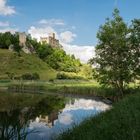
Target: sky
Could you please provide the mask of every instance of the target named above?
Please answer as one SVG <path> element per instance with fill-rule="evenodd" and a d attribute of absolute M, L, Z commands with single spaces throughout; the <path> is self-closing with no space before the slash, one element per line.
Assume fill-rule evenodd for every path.
<path fill-rule="evenodd" d="M 73 54 L 83 62 L 87 62 L 94 54 L 95 47 L 98 42 L 96 35 L 98 31 L 100 25 L 104 24 L 106 18 L 112 16 L 112 11 L 116 6 L 120 11 L 121 15 L 128 24 L 130 24 L 131 20 L 135 18 L 140 18 L 140 0 L 0 0 L 0 32 L 4 32 L 9 31 L 14 32 L 16 31 L 29 33 L 35 38 L 40 39 L 40 37 L 46 37 L 49 33 L 54 32 L 56 36 L 60 41 L 63 46 L 65 51 L 70 54 Z"/>

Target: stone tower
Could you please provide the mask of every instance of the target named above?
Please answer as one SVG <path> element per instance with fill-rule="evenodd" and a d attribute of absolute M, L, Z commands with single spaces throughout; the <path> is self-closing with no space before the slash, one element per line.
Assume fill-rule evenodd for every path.
<path fill-rule="evenodd" d="M 23 33 L 19 33 L 19 45 L 21 46 L 25 46 L 26 44 L 26 35 L 24 31 Z"/>

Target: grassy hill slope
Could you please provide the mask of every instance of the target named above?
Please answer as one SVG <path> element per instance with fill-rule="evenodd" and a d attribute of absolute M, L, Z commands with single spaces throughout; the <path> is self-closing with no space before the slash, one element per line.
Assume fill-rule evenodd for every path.
<path fill-rule="evenodd" d="M 19 76 L 26 73 L 32 73 L 36 72 L 40 75 L 40 79 L 44 80 L 48 80 L 56 77 L 56 72 L 51 68 L 44 62 L 40 59 L 37 56 L 23 53 L 19 57 L 18 54 L 14 52 L 10 52 L 9 50 L 0 49 L 0 79 L 4 79 L 9 76 L 7 76 L 6 72 L 14 73 L 14 75 Z"/>

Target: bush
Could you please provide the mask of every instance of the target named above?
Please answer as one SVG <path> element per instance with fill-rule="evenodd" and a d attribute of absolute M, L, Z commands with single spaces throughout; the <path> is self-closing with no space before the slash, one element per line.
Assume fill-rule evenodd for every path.
<path fill-rule="evenodd" d="M 24 74 L 20 77 L 24 80 L 39 80 L 40 78 L 39 74 L 37 73 L 31 73 L 33 74 L 29 73 L 25 73 L 27 74 Z"/>
<path fill-rule="evenodd" d="M 60 79 L 83 79 L 83 77 L 79 76 L 75 73 L 72 73 L 68 72 L 70 73 L 64 72 L 59 72 L 58 74 L 57 72 L 57 77 L 55 78 Z"/>
<path fill-rule="evenodd" d="M 12 80 L 13 79 L 14 79 L 15 74 L 10 72 L 6 72 L 5 74 L 7 74 L 8 78 Z"/>
<path fill-rule="evenodd" d="M 54 82 L 54 79 L 49 79 L 49 82 Z"/>
<path fill-rule="evenodd" d="M 40 78 L 39 74 L 38 73 L 34 73 L 33 72 L 32 77 L 34 80 L 39 80 Z"/>

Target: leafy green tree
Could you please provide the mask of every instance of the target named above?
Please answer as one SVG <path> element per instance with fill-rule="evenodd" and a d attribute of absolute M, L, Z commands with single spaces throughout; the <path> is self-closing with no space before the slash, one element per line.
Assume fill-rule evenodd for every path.
<path fill-rule="evenodd" d="M 97 34 L 98 41 L 98 45 L 96 47 L 96 55 L 94 59 L 93 60 L 96 64 L 97 75 L 96 76 L 98 80 L 100 83 L 108 86 L 112 86 L 117 89 L 118 93 L 122 95 L 124 94 L 125 89 L 126 85 L 130 82 L 132 78 L 131 65 L 131 53 L 130 49 L 128 45 L 128 40 L 129 30 L 127 26 L 119 14 L 119 10 L 117 9 L 115 9 L 113 13 L 113 19 L 107 19 L 105 24 L 101 26 Z"/>
<path fill-rule="evenodd" d="M 0 48 L 4 49 L 8 49 L 11 44 L 14 45 L 16 45 L 16 47 L 18 43 L 19 45 L 19 37 L 18 33 L 12 34 L 10 32 L 6 32 L 4 33 L 0 33 Z"/>
<path fill-rule="evenodd" d="M 140 19 L 135 19 L 132 21 L 131 30 L 130 38 L 130 42 L 129 46 L 130 44 L 132 55 L 131 53 L 132 57 L 132 61 L 133 59 L 132 64 L 132 70 L 135 78 L 139 78 L 140 76 Z"/>
<path fill-rule="evenodd" d="M 8 49 L 8 48 L 11 43 L 12 38 L 12 34 L 10 32 L 6 32 L 4 33 L 0 33 L 0 44 L 1 48 Z"/>
<path fill-rule="evenodd" d="M 91 66 L 92 65 L 87 64 L 83 64 L 83 66 L 81 66 L 80 73 L 79 71 L 80 75 L 81 75 L 85 78 L 88 79 L 92 79 L 93 77 L 93 70 Z"/>
<path fill-rule="evenodd" d="M 48 64 L 53 68 L 60 71 L 71 72 L 75 72 L 79 71 L 79 68 L 81 64 L 80 61 L 73 56 L 67 55 L 65 51 L 59 48 L 57 48 L 53 49 L 53 52 L 49 55 L 48 56 L 45 60 L 47 63 Z"/>
<path fill-rule="evenodd" d="M 53 50 L 50 45 L 46 44 L 39 44 L 38 48 L 36 49 L 37 51 L 38 56 L 42 59 L 45 60 L 45 57 L 46 59 L 48 55 L 52 54 Z"/>

